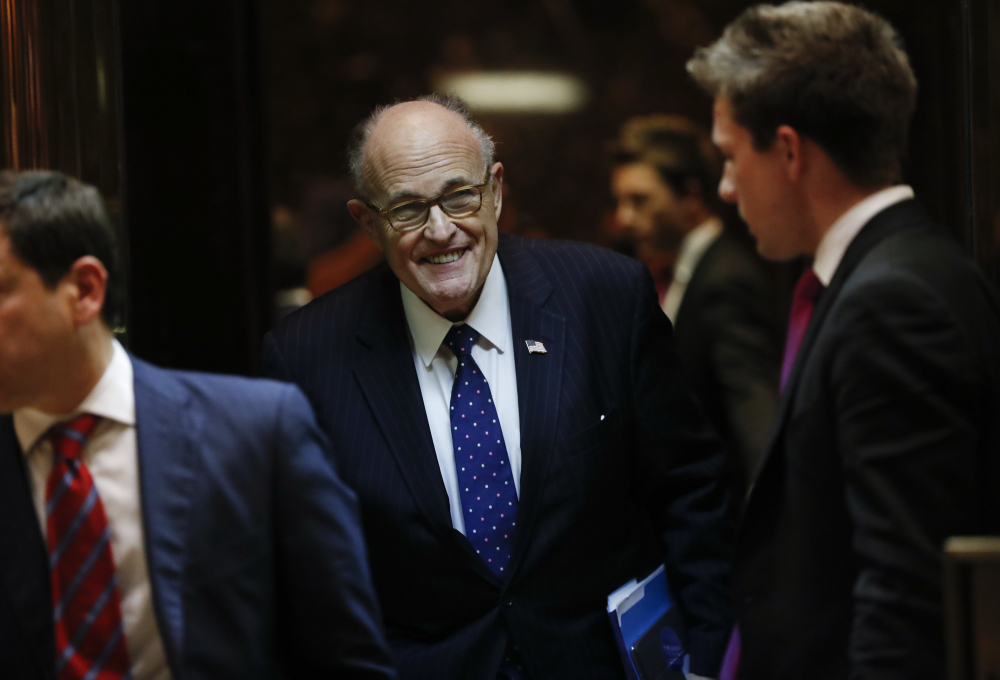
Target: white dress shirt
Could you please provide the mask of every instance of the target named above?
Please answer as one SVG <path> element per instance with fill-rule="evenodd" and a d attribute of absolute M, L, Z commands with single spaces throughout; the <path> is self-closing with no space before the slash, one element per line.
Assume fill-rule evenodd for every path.
<path fill-rule="evenodd" d="M 410 344 L 425 410 L 436 454 L 449 501 L 453 527 L 464 535 L 465 527 L 451 432 L 450 401 L 458 361 L 449 348 L 441 346 L 445 337 L 454 324 L 438 314 L 401 283 L 402 300 L 409 331 Z M 488 382 L 497 412 L 507 451 L 516 492 L 519 498 L 521 460 L 518 398 L 512 334 L 507 288 L 498 257 L 495 257 L 477 303 L 464 322 L 480 334 L 470 353 Z"/>
<path fill-rule="evenodd" d="M 136 680 L 171 680 L 154 611 L 146 558 L 139 485 L 135 400 L 132 365 L 127 353 L 117 340 L 113 340 L 113 358 L 98 383 L 78 407 L 71 414 L 53 415 L 31 408 L 16 410 L 13 415 L 14 428 L 27 462 L 33 500 L 43 536 L 48 535 L 45 508 L 46 484 L 54 462 L 51 441 L 43 435 L 55 424 L 88 412 L 101 417 L 82 453 L 82 460 L 89 470 L 103 505 L 111 534 L 111 550 L 117 570 L 124 630 L 132 664 L 132 677 Z"/>
<path fill-rule="evenodd" d="M 723 222 L 717 217 L 712 217 L 696 227 L 686 235 L 682 241 L 674 268 L 673 279 L 662 302 L 662 309 L 672 323 L 676 323 L 676 318 L 688 285 L 696 267 L 707 250 L 719 238 L 723 230 Z"/>
<path fill-rule="evenodd" d="M 824 235 L 817 248 L 814 258 L 813 269 L 822 284 L 828 287 L 849 245 L 865 225 L 876 215 L 894 204 L 914 198 L 914 191 L 909 185 L 895 185 L 872 194 L 860 201 L 837 219 Z"/>

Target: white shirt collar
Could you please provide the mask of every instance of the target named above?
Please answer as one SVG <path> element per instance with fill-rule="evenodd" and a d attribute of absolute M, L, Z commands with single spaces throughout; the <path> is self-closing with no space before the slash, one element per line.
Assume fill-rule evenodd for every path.
<path fill-rule="evenodd" d="M 828 287 L 849 245 L 860 231 L 874 216 L 894 204 L 914 198 L 914 191 L 909 185 L 895 185 L 872 194 L 863 199 L 838 218 L 825 233 L 818 246 L 814 258 L 813 269 L 819 279 L 824 286 Z"/>
<path fill-rule="evenodd" d="M 13 414 L 13 422 L 16 434 L 26 456 L 42 436 L 56 423 L 68 420 L 82 413 L 89 413 L 130 426 L 135 426 L 136 416 L 132 365 L 127 353 L 117 340 L 113 339 L 113 356 L 101 378 L 84 400 L 71 413 L 54 415 L 32 408 L 16 409 Z"/>
<path fill-rule="evenodd" d="M 477 303 L 465 320 L 454 324 L 438 314 L 401 282 L 400 286 L 404 311 L 416 351 L 425 367 L 429 367 L 452 326 L 463 323 L 469 325 L 502 354 L 509 349 L 507 340 L 510 336 L 509 321 L 509 306 L 506 284 L 498 257 L 494 255 L 493 262 Z"/>
<path fill-rule="evenodd" d="M 677 260 L 674 269 L 674 280 L 685 284 L 689 282 L 694 271 L 703 255 L 721 234 L 723 230 L 723 224 L 720 218 L 713 216 L 696 227 L 685 236 L 681 243 Z"/>

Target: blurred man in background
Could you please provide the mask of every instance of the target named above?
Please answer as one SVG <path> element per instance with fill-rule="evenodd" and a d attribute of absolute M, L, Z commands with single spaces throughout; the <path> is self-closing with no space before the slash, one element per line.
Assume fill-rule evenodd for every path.
<path fill-rule="evenodd" d="M 900 177 L 908 126 L 916 102 L 916 82 L 896 32 L 885 20 L 860 8 L 831 1 L 752 7 L 727 27 L 720 41 L 697 52 L 687 69 L 715 99 L 714 139 L 726 160 L 719 195 L 737 205 L 765 257 L 782 261 L 803 254 L 814 258 L 795 290 L 782 373 L 783 393 L 762 469 L 749 500 L 737 545 L 737 597 L 742 648 L 739 678 L 778 680 L 864 678 L 939 679 L 945 676 L 940 549 L 947 536 L 1000 533 L 1000 314 L 992 288 L 958 246 L 939 232 Z M 735 662 L 739 636 L 735 636 L 727 662 Z"/>
<path fill-rule="evenodd" d="M 648 272 L 641 264 L 604 249 L 498 233 L 504 167 L 493 159 L 495 145 L 458 97 L 436 96 L 378 109 L 358 127 L 350 157 L 359 197 L 349 202 L 350 211 L 385 255 L 385 263 L 290 315 L 265 338 L 262 363 L 269 375 L 297 382 L 311 399 L 332 440 L 337 469 L 359 494 L 374 580 L 401 677 L 416 680 L 606 680 L 626 677 L 606 610 L 608 594 L 664 563 L 687 629 L 691 673 L 715 677 L 729 636 L 729 546 L 723 448 L 691 394 Z"/>
<path fill-rule="evenodd" d="M 691 121 L 679 116 L 657 115 L 632 119 L 623 127 L 614 157 L 612 192 L 616 201 L 616 218 L 624 231 L 645 235 L 638 241 L 640 258 L 648 251 L 670 254 L 645 260 L 655 269 L 658 257 L 673 263 L 661 297 L 661 307 L 674 324 L 674 342 L 691 373 L 693 389 L 729 450 L 734 486 L 734 511 L 738 511 L 758 464 L 777 401 L 781 335 L 775 295 L 762 262 L 747 238 L 726 227 L 714 208 L 721 161 L 708 135 Z"/>
<path fill-rule="evenodd" d="M 312 299 L 354 278 L 374 266 L 381 258 L 380 252 L 352 218 L 344 206 L 353 194 L 349 179 L 340 177 L 319 177 L 311 180 L 303 189 L 299 208 L 295 210 L 283 205 L 276 206 L 272 213 L 274 258 L 276 270 L 275 322 Z"/>
<path fill-rule="evenodd" d="M 113 230 L 97 190 L 55 172 L 0 173 L 0 414 L 0 444 L 0 677 L 13 680 L 168 680 L 172 678 L 344 678 L 386 680 L 394 677 L 368 572 L 355 495 L 335 476 L 325 459 L 327 443 L 299 389 L 269 381 L 163 370 L 129 355 L 111 334 L 120 314 L 124 291 Z"/>
<path fill-rule="evenodd" d="M 299 217 L 305 241 L 308 260 L 307 277 L 307 287 L 313 299 L 345 283 L 371 268 L 381 260 L 381 253 L 351 217 L 345 206 L 347 201 L 353 196 L 353 190 L 348 177 L 313 179 L 303 193 L 302 205 Z"/>
<path fill-rule="evenodd" d="M 648 123 L 666 117 L 635 118 L 623 127 L 620 140 L 616 140 L 612 153 L 611 192 L 615 205 L 613 217 L 604 224 L 610 239 L 607 245 L 616 251 L 643 262 L 651 272 L 661 305 L 672 280 L 674 266 L 683 234 L 665 227 L 676 202 L 669 188 L 659 174 L 655 165 L 640 160 L 648 144 Z"/>

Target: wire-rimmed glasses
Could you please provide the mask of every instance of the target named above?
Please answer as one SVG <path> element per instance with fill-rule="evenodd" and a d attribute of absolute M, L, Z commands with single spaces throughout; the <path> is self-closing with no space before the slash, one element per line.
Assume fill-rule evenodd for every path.
<path fill-rule="evenodd" d="M 426 223 L 432 206 L 437 204 L 445 214 L 453 218 L 467 217 L 478 212 L 482 206 L 482 198 L 484 189 L 494 176 L 490 173 L 484 182 L 479 184 L 461 186 L 450 190 L 432 199 L 413 199 L 382 209 L 369 203 L 365 204 L 371 209 L 386 220 L 392 228 L 399 232 L 407 232 L 421 227 Z"/>

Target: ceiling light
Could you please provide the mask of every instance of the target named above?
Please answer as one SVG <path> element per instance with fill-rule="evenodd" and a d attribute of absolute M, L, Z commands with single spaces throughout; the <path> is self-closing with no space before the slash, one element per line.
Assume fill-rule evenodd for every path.
<path fill-rule="evenodd" d="M 565 73 L 522 71 L 493 71 L 489 72 L 470 72 L 450 74 L 439 79 L 435 86 L 436 91 L 456 94 L 466 100 L 472 109 L 478 113 L 517 114 L 561 114 L 577 111 L 585 105 L 588 97 L 587 87 L 580 78 Z"/>

